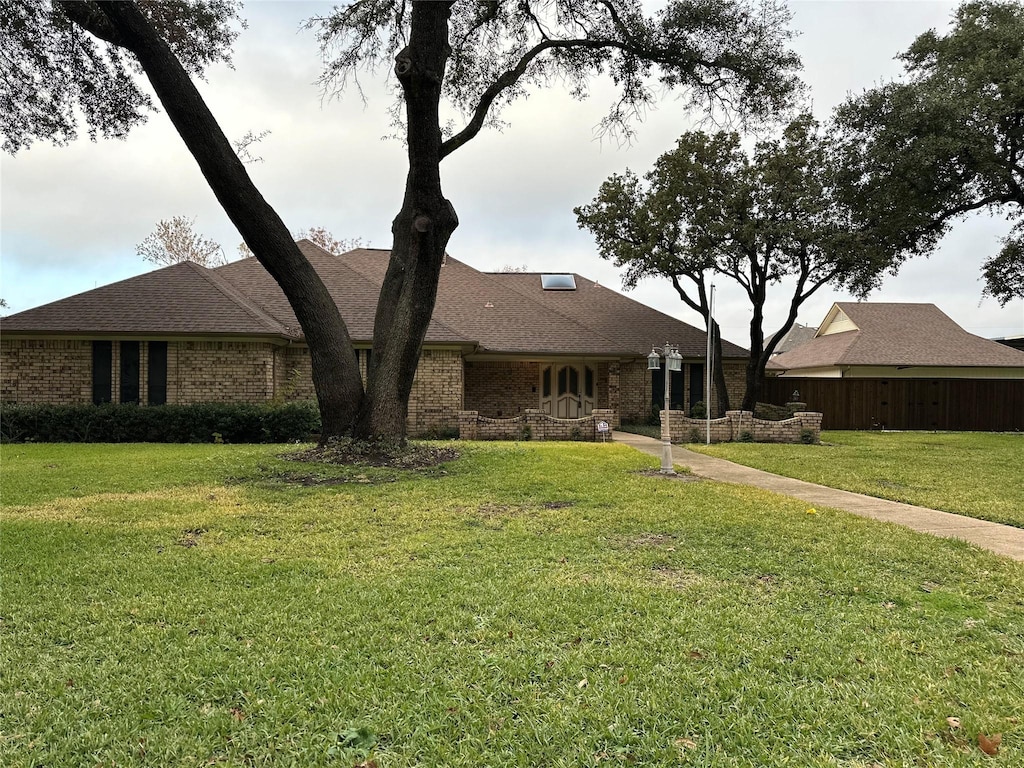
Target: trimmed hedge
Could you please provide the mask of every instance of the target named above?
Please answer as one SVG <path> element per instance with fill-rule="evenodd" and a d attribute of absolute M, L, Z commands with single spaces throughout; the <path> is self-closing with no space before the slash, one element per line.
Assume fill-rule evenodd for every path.
<path fill-rule="evenodd" d="M 319 412 L 315 402 L 303 401 L 275 405 L 239 403 L 200 403 L 185 405 L 142 406 L 131 404 L 79 405 L 0 405 L 0 442 L 153 442 L 176 443 L 275 443 L 305 441 L 320 430 Z"/>

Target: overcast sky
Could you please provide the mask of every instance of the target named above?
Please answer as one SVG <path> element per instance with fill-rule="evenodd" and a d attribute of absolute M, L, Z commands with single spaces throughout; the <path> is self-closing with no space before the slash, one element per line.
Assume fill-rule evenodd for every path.
<path fill-rule="evenodd" d="M 406 166 L 402 144 L 387 139 L 389 95 L 383 77 L 362 76 L 367 105 L 354 90 L 326 101 L 315 83 L 321 63 L 312 34 L 298 29 L 304 18 L 330 10 L 329 3 L 251 2 L 244 11 L 249 23 L 235 47 L 235 70 L 217 66 L 200 87 L 229 137 L 238 140 L 249 130 L 271 132 L 254 150 L 265 161 L 249 166 L 253 179 L 293 230 L 323 225 L 340 237 L 360 237 L 374 247 L 390 247 L 390 223 L 401 203 Z M 218 240 L 231 255 L 240 240 L 164 115 L 157 113 L 124 141 L 80 141 L 61 149 L 42 144 L 0 160 L 0 294 L 16 312 L 147 271 L 151 267 L 135 254 L 135 247 L 162 217 L 195 216 L 197 231 Z M 531 271 L 574 271 L 618 290 L 621 272 L 597 256 L 590 234 L 577 230 L 572 207 L 591 201 L 603 179 L 628 167 L 641 174 L 695 122 L 669 94 L 638 128 L 636 140 L 627 148 L 595 137 L 594 128 L 614 97 L 610 84 L 601 81 L 583 104 L 557 88 L 536 93 L 503 113 L 509 125 L 503 132 L 486 132 L 443 162 L 443 185 L 462 222 L 448 245 L 451 255 L 483 271 L 525 266 Z M 793 1 L 796 47 L 803 59 L 817 117 L 823 118 L 846 96 L 900 75 L 894 56 L 928 28 L 947 29 L 953 2 Z M 909 263 L 870 298 L 877 301 L 934 303 L 968 331 L 988 337 L 1024 334 L 1024 300 L 1000 308 L 994 300 L 981 298 L 980 266 L 1010 228 L 1006 221 L 981 217 L 957 224 L 934 258 Z M 743 296 L 720 279 L 717 315 L 727 338 L 747 347 L 750 311 Z M 629 295 L 697 326 L 700 318 L 685 308 L 666 281 L 647 280 Z M 817 326 L 833 302 L 851 297 L 825 288 L 801 310 L 800 323 Z M 789 298 L 769 299 L 765 332 L 771 333 L 783 317 Z"/>

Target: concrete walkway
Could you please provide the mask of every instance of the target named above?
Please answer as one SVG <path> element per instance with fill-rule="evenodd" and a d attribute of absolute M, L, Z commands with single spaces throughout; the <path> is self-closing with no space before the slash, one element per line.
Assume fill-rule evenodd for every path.
<path fill-rule="evenodd" d="M 1024 529 L 990 522 L 950 513 L 830 488 L 769 473 L 691 451 L 680 445 L 673 445 L 673 463 L 690 468 L 693 474 L 713 480 L 756 487 L 803 500 L 811 504 L 836 508 L 861 516 L 902 525 L 917 531 L 941 537 L 961 539 L 998 554 L 1024 562 Z M 614 432 L 614 441 L 659 457 L 663 448 L 660 440 L 630 433 Z"/>

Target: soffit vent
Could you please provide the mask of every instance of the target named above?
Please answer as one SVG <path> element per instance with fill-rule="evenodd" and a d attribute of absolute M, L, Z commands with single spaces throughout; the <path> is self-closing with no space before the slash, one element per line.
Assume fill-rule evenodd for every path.
<path fill-rule="evenodd" d="M 541 274 L 542 290 L 560 290 L 571 291 L 576 290 L 576 284 L 573 274 Z"/>

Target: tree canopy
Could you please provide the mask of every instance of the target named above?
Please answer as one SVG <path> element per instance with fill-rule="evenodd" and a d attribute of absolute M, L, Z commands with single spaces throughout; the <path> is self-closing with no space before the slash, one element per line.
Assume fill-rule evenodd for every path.
<path fill-rule="evenodd" d="M 1 0 L 5 28 L 0 48 L 16 73 L 0 93 L 6 150 L 14 152 L 41 137 L 61 144 L 75 137 L 76 109 L 80 109 L 91 136 L 119 136 L 143 119 L 153 105 L 132 77 L 144 71 L 163 107 L 244 241 L 287 295 L 308 342 L 325 438 L 350 432 L 365 439 L 404 437 L 408 400 L 423 340 L 432 313 L 445 249 L 459 218 L 442 192 L 440 162 L 496 119 L 501 106 L 534 88 L 565 82 L 574 96 L 584 96 L 591 77 L 609 73 L 621 92 L 605 123 L 609 129 L 630 130 L 629 123 L 654 97 L 654 81 L 679 92 L 690 106 L 724 109 L 742 119 L 759 120 L 788 104 L 796 85 L 797 57 L 786 48 L 788 12 L 773 0 L 673 0 L 655 15 L 646 15 L 639 0 L 519 0 L 503 2 L 407 2 L 403 0 L 355 0 L 309 23 L 317 29 L 325 59 L 324 88 L 342 87 L 358 70 L 393 65 L 409 164 L 402 207 L 392 225 L 394 240 L 375 319 L 372 361 L 364 389 L 348 331 L 320 278 L 292 241 L 287 228 L 256 188 L 192 81 L 212 62 L 227 60 L 237 28 L 239 4 L 230 0 L 108 3 L 34 0 L 26 3 Z M 447 131 L 441 111 L 444 100 L 466 113 L 465 126 Z"/>
<path fill-rule="evenodd" d="M 849 100 L 836 111 L 837 128 L 842 141 L 844 179 L 856 224 L 886 243 L 899 260 L 932 253 L 954 222 L 973 211 L 983 210 L 1004 215 L 1013 224 L 1000 252 L 984 263 L 985 291 L 1003 303 L 1024 295 L 1024 177 L 1024 5 L 986 0 L 973 0 L 955 10 L 952 29 L 944 36 L 933 30 L 924 33 L 899 57 L 905 65 L 904 81 L 883 85 Z"/>
<path fill-rule="evenodd" d="M 575 209 L 579 224 L 593 232 L 601 256 L 627 268 L 625 280 L 627 288 L 646 276 L 669 278 L 683 302 L 702 315 L 716 341 L 716 370 L 722 372 L 720 335 L 716 325 L 709 325 L 708 282 L 715 273 L 736 282 L 746 293 L 752 309 L 749 331 L 749 353 L 743 409 L 753 410 L 761 391 L 765 367 L 778 341 L 793 326 L 800 306 L 825 284 L 841 283 L 862 294 L 871 288 L 889 263 L 886 252 L 849 229 L 849 216 L 837 194 L 829 144 L 816 121 L 804 114 L 787 125 L 779 138 L 759 141 L 751 154 L 744 151 L 739 134 L 690 132 L 681 136 L 675 149 L 662 155 L 642 180 L 630 171 L 606 180 L 592 204 Z M 764 308 L 770 293 L 788 290 L 788 316 L 765 345 Z M 720 407 L 728 401 L 723 375 L 716 381 Z"/>

